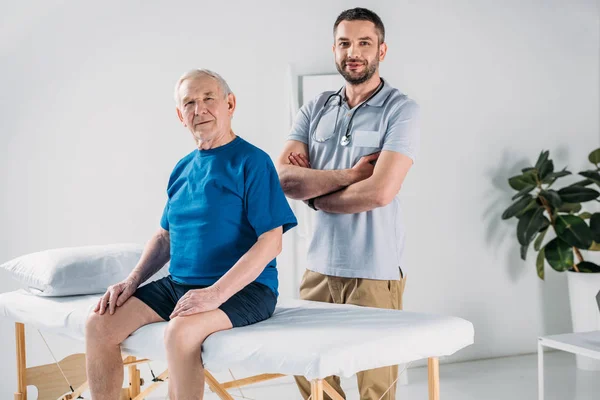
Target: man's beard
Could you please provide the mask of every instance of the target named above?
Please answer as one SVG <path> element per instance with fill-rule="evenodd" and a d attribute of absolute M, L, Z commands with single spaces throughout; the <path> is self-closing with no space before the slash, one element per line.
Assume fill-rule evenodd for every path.
<path fill-rule="evenodd" d="M 364 60 L 365 66 L 365 70 L 359 75 L 354 75 L 350 72 L 345 70 L 347 60 L 343 60 L 341 64 L 336 63 L 336 67 L 338 71 L 350 85 L 358 85 L 363 83 L 367 81 L 374 75 L 378 68 L 379 60 L 375 59 L 372 64 L 371 64 Z"/>

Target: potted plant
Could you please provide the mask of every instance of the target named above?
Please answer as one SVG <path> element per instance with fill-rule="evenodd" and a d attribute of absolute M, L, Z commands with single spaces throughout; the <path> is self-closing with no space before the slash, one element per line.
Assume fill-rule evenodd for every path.
<path fill-rule="evenodd" d="M 567 272 L 573 328 L 575 332 L 596 330 L 600 329 L 600 314 L 594 298 L 600 289 L 600 266 L 589 259 L 589 252 L 600 251 L 600 212 L 591 212 L 591 202 L 600 202 L 600 149 L 596 149 L 587 157 L 594 167 L 578 173 L 583 179 L 557 189 L 556 181 L 572 174 L 565 168 L 556 172 L 553 161 L 549 158 L 549 151 L 542 151 L 534 166 L 522 169 L 521 174 L 511 177 L 508 181 L 510 186 L 517 192 L 512 198 L 514 202 L 502 213 L 502 219 L 507 220 L 513 218 L 518 219 L 516 234 L 520 247 L 521 258 L 525 261 L 532 243 L 537 255 L 536 267 L 539 278 L 544 279 L 546 263 L 555 270 L 561 272 Z M 600 369 L 600 364 L 589 359 L 578 357 L 577 364 L 580 369 Z M 588 206 L 584 211 L 583 203 Z"/>

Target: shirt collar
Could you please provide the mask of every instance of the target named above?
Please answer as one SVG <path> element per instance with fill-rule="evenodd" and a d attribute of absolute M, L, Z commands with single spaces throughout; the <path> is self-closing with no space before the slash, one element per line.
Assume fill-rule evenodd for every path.
<path fill-rule="evenodd" d="M 380 91 L 372 98 L 365 103 L 369 106 L 382 107 L 385 101 L 388 97 L 392 89 L 387 80 L 383 80 L 384 84 Z M 345 91 L 346 87 L 344 86 L 342 90 L 341 95 L 344 100 L 344 103 L 347 104 L 346 100 Z"/>

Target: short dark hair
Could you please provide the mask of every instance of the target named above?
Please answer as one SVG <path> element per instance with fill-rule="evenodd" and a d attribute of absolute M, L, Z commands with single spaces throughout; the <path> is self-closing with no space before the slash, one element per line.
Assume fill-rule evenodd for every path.
<path fill-rule="evenodd" d="M 378 15 L 372 11 L 364 8 L 355 8 L 343 11 L 337 18 L 335 22 L 333 31 L 334 37 L 338 26 L 342 21 L 354 21 L 359 20 L 368 21 L 372 22 L 375 26 L 378 35 L 379 45 L 385 41 L 385 29 L 382 21 Z"/>

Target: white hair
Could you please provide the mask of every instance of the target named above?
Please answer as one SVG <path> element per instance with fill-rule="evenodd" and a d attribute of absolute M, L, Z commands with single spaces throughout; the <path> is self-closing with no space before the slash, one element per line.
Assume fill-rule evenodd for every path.
<path fill-rule="evenodd" d="M 221 92 L 226 99 L 229 94 L 233 93 L 230 88 L 226 81 L 217 73 L 207 69 L 193 69 L 183 74 L 178 80 L 175 86 L 174 98 L 178 107 L 180 102 L 179 95 L 179 90 L 182 82 L 188 79 L 195 79 L 203 76 L 207 76 L 211 77 L 217 81 L 219 87 Z"/>

